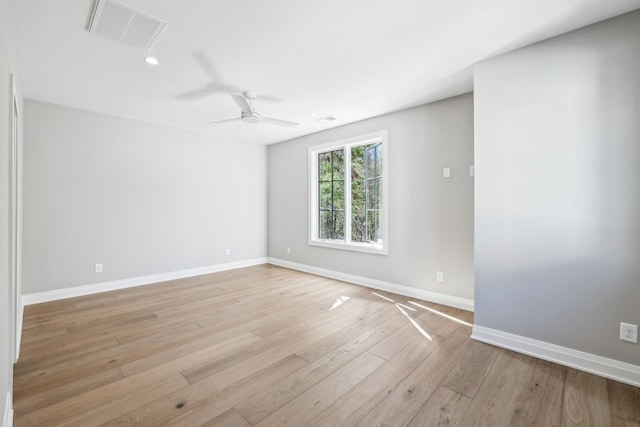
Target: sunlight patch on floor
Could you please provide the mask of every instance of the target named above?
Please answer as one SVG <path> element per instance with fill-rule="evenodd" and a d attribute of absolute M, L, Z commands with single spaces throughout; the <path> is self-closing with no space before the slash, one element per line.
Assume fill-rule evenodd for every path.
<path fill-rule="evenodd" d="M 408 306 L 401 303 L 397 303 L 395 304 L 403 308 L 414 312 L 417 311 L 417 310 L 413 308 Z"/>
<path fill-rule="evenodd" d="M 389 298 L 375 292 L 371 292 L 373 295 L 378 296 L 378 297 L 388 301 L 396 303 L 395 302 L 395 300 Z"/>
<path fill-rule="evenodd" d="M 396 306 L 401 313 L 408 318 L 408 319 L 413 326 L 417 329 L 419 333 L 431 341 L 433 341 L 432 337 L 413 319 L 407 314 L 401 306 L 401 305 L 396 303 Z"/>
<path fill-rule="evenodd" d="M 472 327 L 473 325 L 469 323 L 455 317 L 446 314 L 437 310 L 430 308 L 418 303 L 411 301 L 409 301 L 409 303 L 431 312 L 438 315 L 466 326 Z"/>
<path fill-rule="evenodd" d="M 351 298 L 346 296 L 342 296 L 338 298 L 337 298 L 333 305 L 328 311 L 332 311 L 334 309 L 342 305 L 342 304 L 350 299 Z"/>

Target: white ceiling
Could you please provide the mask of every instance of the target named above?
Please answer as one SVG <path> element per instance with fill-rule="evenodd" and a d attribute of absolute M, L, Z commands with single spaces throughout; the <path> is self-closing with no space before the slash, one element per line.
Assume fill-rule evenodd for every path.
<path fill-rule="evenodd" d="M 19 47 L 22 93 L 28 98 L 209 134 L 223 140 L 268 144 L 471 91 L 473 64 L 488 57 L 639 8 L 639 0 L 307 0 L 121 0 L 122 2 L 166 21 L 167 26 L 149 52 L 161 61 L 155 68 L 142 61 L 145 54 L 87 31 L 95 0 L 17 0 L 19 11 Z M 209 122 L 239 116 L 239 110 L 228 95 L 214 92 L 225 85 L 284 99 L 279 103 L 256 100 L 253 105 L 263 115 L 301 123 L 292 129 L 265 124 L 236 123 L 210 126 Z M 310 112 L 339 118 L 330 124 L 317 122 Z M 209 88 L 213 92 L 202 97 L 188 95 Z"/>

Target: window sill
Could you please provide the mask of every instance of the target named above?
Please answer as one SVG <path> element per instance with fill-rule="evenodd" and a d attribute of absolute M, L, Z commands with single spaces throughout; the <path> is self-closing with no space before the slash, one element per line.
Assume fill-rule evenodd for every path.
<path fill-rule="evenodd" d="M 367 253 L 382 255 L 388 255 L 388 249 L 382 245 L 362 243 L 355 243 L 353 242 L 349 243 L 331 240 L 326 240 L 312 239 L 308 241 L 309 245 L 343 250 Z"/>

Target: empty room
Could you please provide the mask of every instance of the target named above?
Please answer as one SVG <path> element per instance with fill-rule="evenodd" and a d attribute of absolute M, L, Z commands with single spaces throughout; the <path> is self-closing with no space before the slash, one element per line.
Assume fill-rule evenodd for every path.
<path fill-rule="evenodd" d="M 640 0 L 335 1 L 251 0 L 0 0 L 0 314 L 0 426 L 257 426 L 640 427 Z"/>

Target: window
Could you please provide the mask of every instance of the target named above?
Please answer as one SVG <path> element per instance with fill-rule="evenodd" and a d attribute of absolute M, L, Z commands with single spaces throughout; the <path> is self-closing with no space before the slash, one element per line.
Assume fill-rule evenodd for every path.
<path fill-rule="evenodd" d="M 387 179 L 388 175 L 387 156 L 387 131 L 344 140 L 309 148 L 309 244 L 357 251 L 387 254 Z"/>

